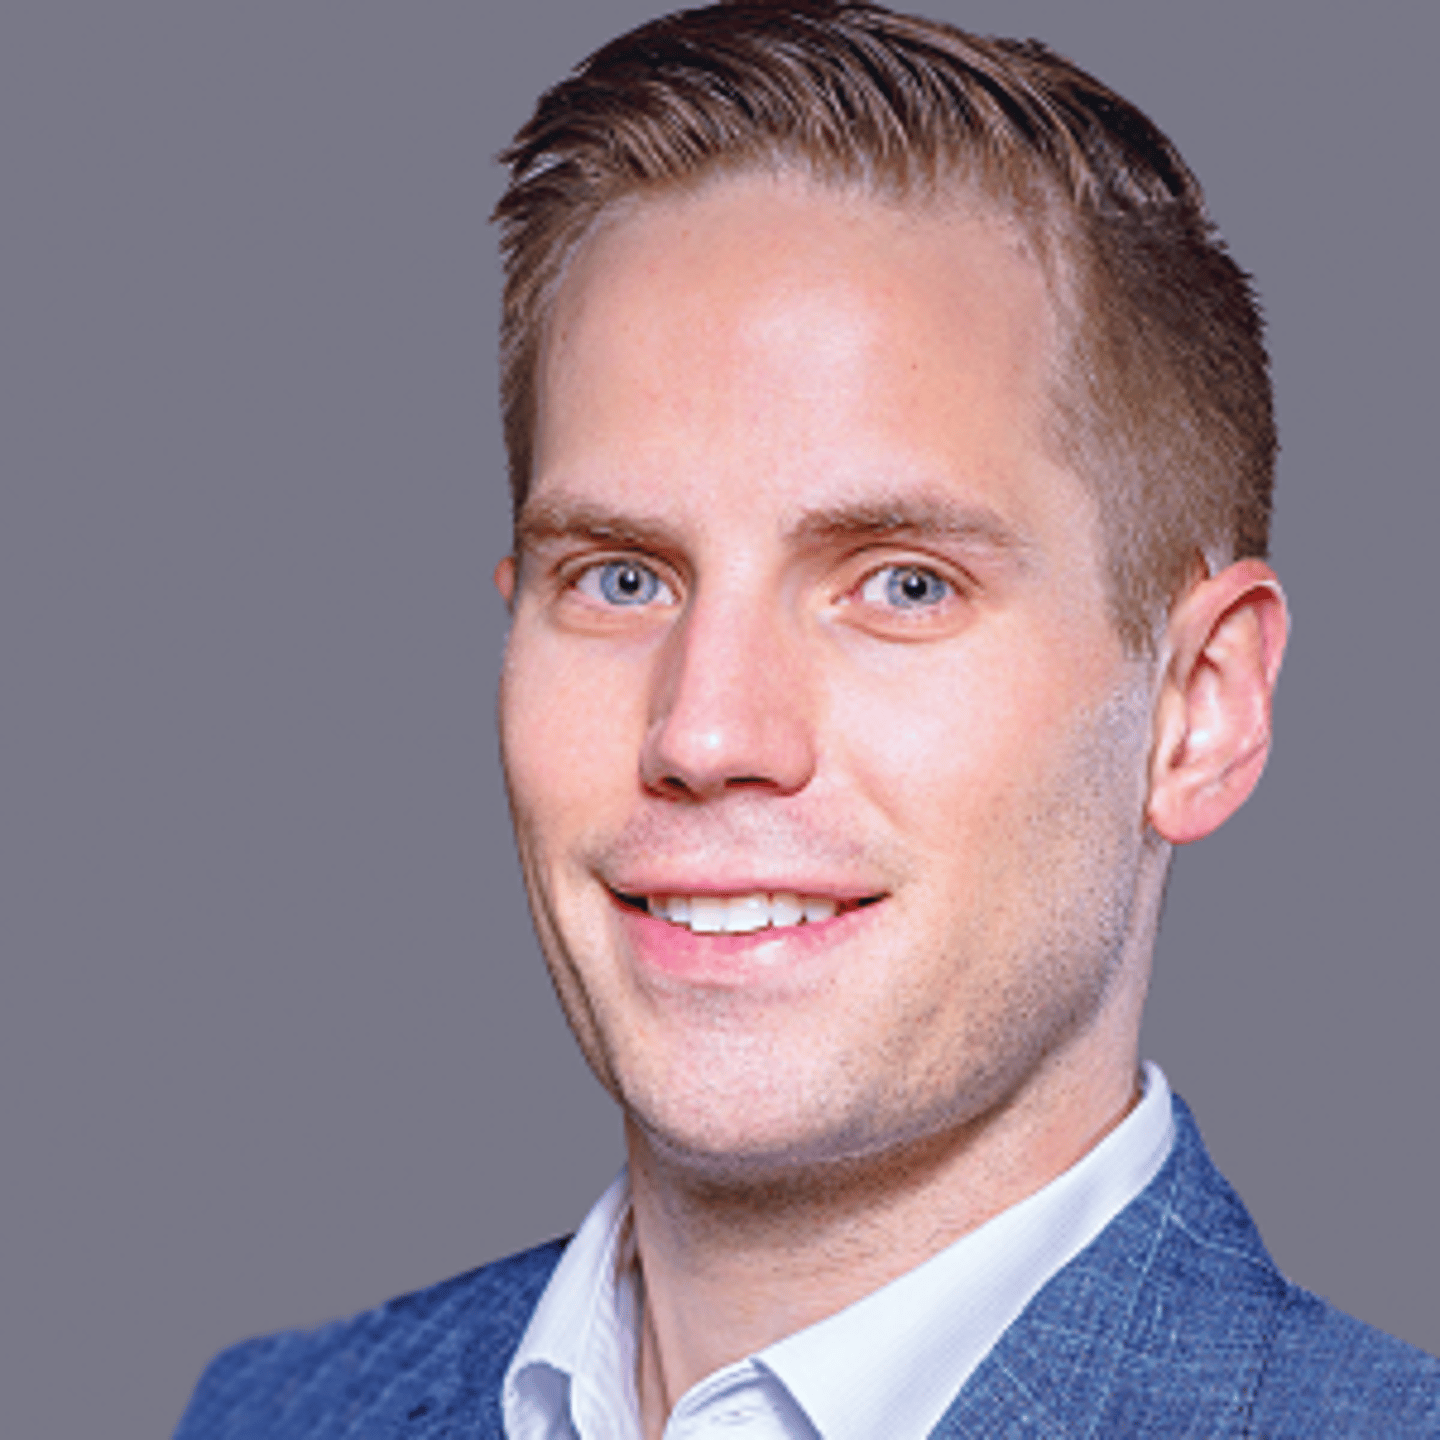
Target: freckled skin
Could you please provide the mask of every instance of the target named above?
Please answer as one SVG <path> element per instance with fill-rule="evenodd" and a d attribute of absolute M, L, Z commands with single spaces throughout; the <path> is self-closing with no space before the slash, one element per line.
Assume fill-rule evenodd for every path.
<path fill-rule="evenodd" d="M 792 1177 L 841 1158 L 882 1157 L 898 1144 L 1011 1115 L 1037 1117 L 1082 1150 L 1130 1101 L 1136 1038 L 1165 856 L 1144 825 L 1152 675 L 1124 655 L 1106 610 L 1093 500 L 1041 444 L 1042 388 L 1053 332 L 1043 279 L 1011 229 L 978 206 L 907 212 L 784 177 L 719 181 L 692 195 L 644 204 L 601 229 L 580 252 L 562 288 L 542 366 L 532 506 L 585 507 L 649 526 L 640 545 L 547 534 L 498 575 L 515 612 L 500 697 L 504 759 L 523 868 L 556 987 L 589 1063 L 625 1108 L 634 1144 L 699 1177 Z M 659 869 L 669 876 L 819 877 L 882 898 L 832 944 L 793 963 L 773 931 L 763 983 L 684 985 L 654 973 L 612 892 Z M 1006 545 L 941 534 L 801 535 L 803 517 L 835 508 L 938 500 L 997 518 Z M 619 554 L 649 566 L 664 582 L 661 603 L 606 608 L 585 568 Z M 919 565 L 945 579 L 949 593 L 918 615 L 895 611 L 871 579 L 883 565 Z"/>

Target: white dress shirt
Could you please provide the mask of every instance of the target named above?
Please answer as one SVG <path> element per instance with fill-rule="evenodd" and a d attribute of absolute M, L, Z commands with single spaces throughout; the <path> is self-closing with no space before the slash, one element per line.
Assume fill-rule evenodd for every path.
<path fill-rule="evenodd" d="M 1159 1067 L 1146 1062 L 1142 1100 L 1115 1130 L 1055 1180 L 894 1281 L 835 1314 L 699 1381 L 678 1401 L 663 1433 L 670 1440 L 925 1440 L 963 1384 L 1039 1289 L 1094 1238 L 1157 1174 L 1172 1147 L 1173 1131 L 1169 1086 Z M 638 1292 L 634 1267 L 627 1256 L 630 1205 L 627 1174 L 622 1171 L 585 1218 L 546 1286 L 503 1382 L 503 1410 L 508 1440 L 639 1440 L 641 1431 L 637 1384 Z"/>

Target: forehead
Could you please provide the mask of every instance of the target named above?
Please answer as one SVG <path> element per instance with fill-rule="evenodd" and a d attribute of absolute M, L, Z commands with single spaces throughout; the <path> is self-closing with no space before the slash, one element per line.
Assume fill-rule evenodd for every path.
<path fill-rule="evenodd" d="M 1040 471 L 1055 472 L 1044 446 L 1045 399 L 1057 328 L 1043 272 L 1014 225 L 983 200 L 958 195 L 939 203 L 894 204 L 790 174 L 756 174 L 712 180 L 698 189 L 641 202 L 604 220 L 576 254 L 556 299 L 539 368 L 534 494 L 661 506 L 699 497 L 715 507 L 738 491 L 763 490 L 766 504 L 799 512 L 840 502 L 864 503 L 874 490 L 961 488 L 982 504 L 1004 499 L 1007 518 L 1025 528 L 1026 512 L 1043 499 Z"/>

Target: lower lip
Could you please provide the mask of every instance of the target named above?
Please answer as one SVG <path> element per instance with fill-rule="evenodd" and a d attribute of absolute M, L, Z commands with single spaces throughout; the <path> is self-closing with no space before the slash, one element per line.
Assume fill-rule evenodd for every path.
<path fill-rule="evenodd" d="M 788 985 L 811 977 L 837 946 L 849 940 L 869 922 L 879 903 L 844 911 L 829 920 L 782 927 L 769 927 L 741 934 L 697 934 L 685 926 L 669 923 L 616 899 L 615 904 L 631 952 L 642 969 L 691 984 L 741 989 L 783 981 Z"/>

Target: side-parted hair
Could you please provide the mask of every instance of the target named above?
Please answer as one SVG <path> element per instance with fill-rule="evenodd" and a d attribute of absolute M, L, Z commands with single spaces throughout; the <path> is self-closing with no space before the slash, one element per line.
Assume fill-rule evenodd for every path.
<path fill-rule="evenodd" d="M 938 201 L 969 188 L 1016 223 L 1045 271 L 1062 338 L 1050 389 L 1049 441 L 1097 497 L 1106 552 L 1110 605 L 1118 631 L 1131 653 L 1150 654 L 1168 609 L 1202 561 L 1212 568 L 1267 551 L 1276 440 L 1261 320 L 1249 284 L 1207 217 L 1201 187 L 1169 140 L 1135 107 L 1039 42 L 976 37 L 940 23 L 837 0 L 741 1 L 676 13 L 642 26 L 603 47 L 545 95 L 502 157 L 511 181 L 496 210 L 506 268 L 501 340 L 501 398 L 515 512 L 523 506 L 531 479 L 538 367 L 555 293 L 578 246 L 612 207 L 732 173 L 789 169 L 893 203 Z"/>

